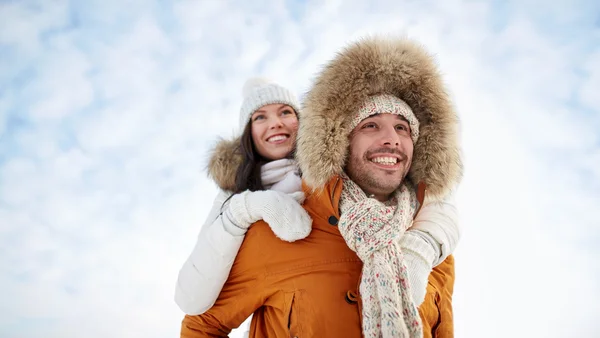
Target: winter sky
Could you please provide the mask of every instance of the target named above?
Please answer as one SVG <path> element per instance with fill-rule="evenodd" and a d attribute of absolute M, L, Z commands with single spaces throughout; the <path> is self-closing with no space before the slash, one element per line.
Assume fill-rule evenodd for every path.
<path fill-rule="evenodd" d="M 265 75 L 303 94 L 319 68 L 347 43 L 370 33 L 402 34 L 422 42 L 437 58 L 461 118 L 466 171 L 458 196 L 463 235 L 456 253 L 455 317 L 456 337 L 600 337 L 600 264 L 600 1 L 479 1 L 473 0 L 417 1 L 168 1 L 162 0 L 0 1 L 0 337 L 26 337 L 177 337 L 183 315 L 173 301 L 176 274 L 190 251 L 217 190 L 204 171 L 208 151 L 218 136 L 228 137 L 236 131 L 243 81 L 250 76 Z"/>

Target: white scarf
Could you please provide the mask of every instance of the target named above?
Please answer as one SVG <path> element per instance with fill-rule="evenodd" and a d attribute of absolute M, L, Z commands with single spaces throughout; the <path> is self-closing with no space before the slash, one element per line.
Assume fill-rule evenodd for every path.
<path fill-rule="evenodd" d="M 418 309 L 411 296 L 407 270 L 399 242 L 407 228 L 411 226 L 417 203 L 415 191 L 406 184 L 402 184 L 391 201 L 391 207 L 372 198 L 368 198 L 361 188 L 345 176 L 340 201 L 341 216 L 339 222 L 339 229 L 348 246 L 355 251 L 364 264 L 359 288 L 363 304 L 362 314 L 363 334 L 364 338 L 397 337 L 415 338 L 424 336 Z"/>
<path fill-rule="evenodd" d="M 261 177 L 262 183 L 265 189 L 273 190 L 288 193 L 302 191 L 302 185 L 298 167 L 295 160 L 289 159 L 281 159 L 266 163 L 261 168 Z"/>

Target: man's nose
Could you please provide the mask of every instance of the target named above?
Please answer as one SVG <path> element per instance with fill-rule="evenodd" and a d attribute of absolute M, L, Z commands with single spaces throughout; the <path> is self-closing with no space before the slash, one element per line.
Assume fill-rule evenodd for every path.
<path fill-rule="evenodd" d="M 397 132 L 396 131 L 395 127 L 386 127 L 381 129 L 381 133 L 382 133 L 381 137 L 382 143 L 383 145 L 392 146 L 399 146 L 400 144 L 400 138 Z"/>

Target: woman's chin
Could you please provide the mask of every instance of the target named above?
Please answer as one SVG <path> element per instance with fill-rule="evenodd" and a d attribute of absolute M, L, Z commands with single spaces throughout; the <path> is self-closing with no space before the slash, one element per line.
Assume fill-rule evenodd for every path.
<path fill-rule="evenodd" d="M 269 150 L 268 153 L 262 156 L 266 158 L 273 161 L 273 160 L 277 160 L 285 158 L 292 152 L 292 147 L 290 146 L 286 146 L 288 147 L 279 147 L 276 149 Z"/>

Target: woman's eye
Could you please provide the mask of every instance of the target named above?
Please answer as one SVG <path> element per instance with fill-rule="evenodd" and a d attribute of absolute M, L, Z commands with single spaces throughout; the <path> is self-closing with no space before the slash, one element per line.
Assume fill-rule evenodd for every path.
<path fill-rule="evenodd" d="M 256 120 L 264 119 L 264 116 L 262 115 L 257 115 L 259 116 L 255 116 L 253 119 L 253 121 L 258 121 Z"/>
<path fill-rule="evenodd" d="M 397 130 L 404 131 L 408 131 L 408 127 L 404 125 L 398 125 L 397 128 Z"/>
<path fill-rule="evenodd" d="M 364 127 L 361 128 L 374 128 L 377 126 L 373 123 L 368 123 L 362 126 Z"/>
<path fill-rule="evenodd" d="M 282 115 L 285 115 L 294 114 L 292 111 L 288 110 L 284 110 L 283 112 L 282 110 Z"/>

